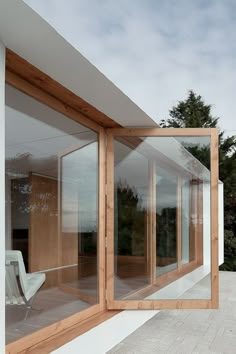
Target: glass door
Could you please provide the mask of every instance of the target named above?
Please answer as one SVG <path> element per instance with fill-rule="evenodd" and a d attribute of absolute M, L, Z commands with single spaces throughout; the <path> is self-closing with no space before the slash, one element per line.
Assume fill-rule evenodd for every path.
<path fill-rule="evenodd" d="M 209 308 L 217 306 L 218 269 L 217 248 L 217 195 L 218 179 L 217 142 L 218 134 L 216 129 L 134 129 L 117 128 L 108 130 L 107 159 L 107 304 L 109 309 L 136 309 L 173 308 Z"/>
<path fill-rule="evenodd" d="M 98 144 L 95 133 L 86 135 L 80 145 L 67 150 L 64 154 L 60 156 L 60 163 L 59 167 L 60 179 L 59 189 L 58 193 L 59 197 L 59 234 L 60 246 L 59 263 L 64 272 L 59 272 L 60 281 L 64 290 L 76 293 L 83 302 L 93 305 L 99 303 L 98 284 L 98 214 Z"/>

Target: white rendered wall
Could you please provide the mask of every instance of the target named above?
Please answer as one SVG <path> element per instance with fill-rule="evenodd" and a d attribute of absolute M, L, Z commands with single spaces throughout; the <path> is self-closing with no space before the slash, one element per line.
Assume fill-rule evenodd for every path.
<path fill-rule="evenodd" d="M 0 280 L 1 284 L 0 289 L 0 353 L 5 353 L 5 47 L 0 38 L 0 226 L 1 224 L 0 231 Z"/>
<path fill-rule="evenodd" d="M 210 184 L 208 183 L 204 183 L 203 186 L 203 264 L 206 265 L 211 263 L 211 213 L 210 206 L 211 208 L 210 200 L 211 202 L 210 193 Z"/>
<path fill-rule="evenodd" d="M 203 263 L 206 264 L 211 264 L 211 257 L 210 248 L 211 250 L 210 234 L 211 230 L 210 225 L 211 218 L 210 217 L 210 184 L 204 184 L 203 187 L 203 245 L 204 249 L 203 254 L 204 252 Z M 219 240 L 219 266 L 224 262 L 224 187 L 223 183 L 219 182 L 218 187 L 218 228 L 219 232 L 218 236 Z"/>
<path fill-rule="evenodd" d="M 218 187 L 219 187 L 218 191 L 219 203 L 219 226 L 219 264 L 220 265 L 224 263 L 224 187 L 223 183 L 219 183 Z"/>

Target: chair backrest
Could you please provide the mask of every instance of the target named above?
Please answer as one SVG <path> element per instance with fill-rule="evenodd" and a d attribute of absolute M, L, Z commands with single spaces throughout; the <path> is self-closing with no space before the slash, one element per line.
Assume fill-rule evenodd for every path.
<path fill-rule="evenodd" d="M 6 285 L 6 289 L 5 293 L 6 297 L 6 303 L 11 304 L 21 304 L 25 303 L 24 296 L 26 289 L 26 273 L 22 255 L 20 251 L 12 250 L 7 250 L 5 253 L 5 268 L 6 274 L 5 279 Z"/>

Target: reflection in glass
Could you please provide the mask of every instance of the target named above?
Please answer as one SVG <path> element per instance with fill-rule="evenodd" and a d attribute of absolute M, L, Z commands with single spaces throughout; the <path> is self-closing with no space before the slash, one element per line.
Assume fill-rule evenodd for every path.
<path fill-rule="evenodd" d="M 210 265 L 211 261 L 210 244 L 210 183 L 209 158 L 209 137 L 124 137 L 115 139 L 114 144 L 114 226 L 115 230 L 114 241 L 115 256 L 114 261 L 114 299 L 167 299 L 186 298 L 207 299 L 211 297 Z M 180 282 L 182 275 L 187 279 Z"/>
<path fill-rule="evenodd" d="M 98 243 L 98 138 L 96 133 L 46 106 L 15 89 L 7 85 L 6 90 L 6 151 L 5 155 L 6 175 L 6 249 L 11 251 L 7 253 L 6 262 L 8 289 L 14 289 L 13 282 L 19 293 L 15 300 L 10 299 L 10 291 L 6 300 L 6 342 L 8 343 L 58 321 L 75 314 L 97 303 L 98 297 L 97 253 Z M 20 267 L 8 260 L 12 254 L 17 255 L 21 263 L 21 269 L 33 274 L 34 278 L 41 276 L 41 282 L 35 293 L 31 288 L 29 300 L 41 311 L 30 310 L 26 317 L 25 305 L 28 295 L 18 276 Z"/>
<path fill-rule="evenodd" d="M 98 193 L 97 178 L 96 170 L 98 170 L 97 161 L 97 156 L 98 146 L 97 142 L 92 142 L 83 147 L 68 153 L 61 157 L 61 240 L 63 249 L 68 240 L 74 238 L 75 246 L 70 248 L 68 254 L 62 253 L 62 260 L 63 264 L 67 261 L 66 257 L 70 258 L 70 263 L 79 262 L 79 271 L 78 278 L 73 286 L 77 288 L 82 292 L 94 298 L 94 303 L 98 302 L 97 283 L 97 218 L 98 212 L 97 208 L 98 202 L 97 197 Z"/>
<path fill-rule="evenodd" d="M 157 174 L 156 178 L 157 182 L 156 187 L 156 195 L 157 193 L 156 202 L 156 256 L 157 276 L 161 275 L 177 268 L 177 196 L 178 179 L 174 174 L 167 171 L 158 166 L 156 173 Z"/>
<path fill-rule="evenodd" d="M 147 208 L 148 204 L 148 160 L 141 154 L 116 140 L 115 145 L 115 236 L 115 266 L 115 298 L 123 298 L 129 295 L 133 292 L 147 285 L 149 281 L 148 270 L 146 260 L 146 243 L 147 239 L 146 232 Z"/>
<path fill-rule="evenodd" d="M 189 238 L 190 234 L 190 181 L 185 179 L 182 179 L 182 185 L 181 196 L 182 206 L 181 210 L 182 222 L 182 262 L 183 265 L 189 263 L 190 255 L 189 248 L 190 250 L 190 242 Z"/>

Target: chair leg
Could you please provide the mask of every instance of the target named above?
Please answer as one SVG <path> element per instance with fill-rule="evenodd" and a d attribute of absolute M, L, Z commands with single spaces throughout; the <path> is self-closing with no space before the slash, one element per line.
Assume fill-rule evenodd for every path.
<path fill-rule="evenodd" d="M 31 306 L 27 304 L 26 307 L 26 313 L 24 319 L 25 321 L 27 319 L 29 312 L 31 308 Z"/>
<path fill-rule="evenodd" d="M 25 320 L 26 320 L 29 314 L 30 310 L 41 311 L 41 309 L 36 309 L 32 307 L 34 299 L 35 299 L 36 293 L 30 300 L 26 302 L 26 313 L 24 319 Z"/>

